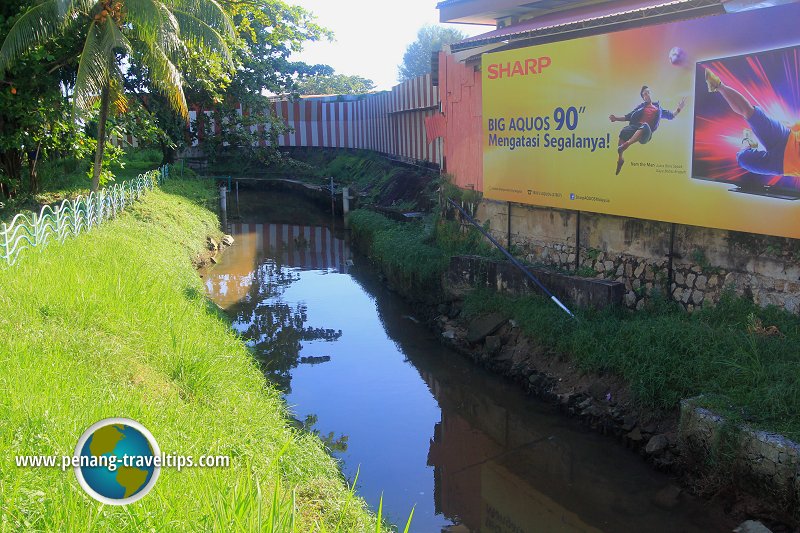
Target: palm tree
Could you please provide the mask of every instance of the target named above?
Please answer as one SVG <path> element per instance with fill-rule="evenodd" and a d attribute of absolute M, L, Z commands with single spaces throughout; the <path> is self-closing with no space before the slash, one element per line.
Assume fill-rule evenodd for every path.
<path fill-rule="evenodd" d="M 132 61 L 134 45 L 137 52 L 135 56 L 148 70 L 153 88 L 166 96 L 171 106 L 184 118 L 188 118 L 188 109 L 182 87 L 182 75 L 174 63 L 191 48 L 221 58 L 229 69 L 233 69 L 231 57 L 225 38 L 234 36 L 231 20 L 216 0 L 45 0 L 25 12 L 10 30 L 0 49 L 0 75 L 27 52 L 54 35 L 86 26 L 86 36 L 80 56 L 73 97 L 75 112 L 88 112 L 99 98 L 98 141 L 93 170 L 92 190 L 98 190 L 106 135 L 105 128 L 111 101 L 120 112 L 126 108 L 122 87 L 123 60 Z"/>

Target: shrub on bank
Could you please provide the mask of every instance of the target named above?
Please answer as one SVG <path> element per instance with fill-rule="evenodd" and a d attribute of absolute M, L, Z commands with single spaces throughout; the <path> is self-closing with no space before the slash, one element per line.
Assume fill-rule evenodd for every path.
<path fill-rule="evenodd" d="M 403 223 L 392 221 L 377 213 L 364 210 L 357 210 L 350 214 L 350 222 L 354 243 L 368 252 L 370 259 L 379 266 L 394 287 L 406 296 L 415 299 L 429 301 L 438 297 L 441 293 L 441 278 L 447 267 L 449 258 L 443 251 L 429 243 L 430 230 L 423 221 Z"/>
<path fill-rule="evenodd" d="M 406 296 L 416 300 L 433 301 L 442 296 L 442 278 L 448 268 L 450 256 L 460 254 L 477 254 L 495 256 L 490 247 L 482 242 L 480 234 L 475 230 L 461 231 L 458 224 L 452 221 L 436 220 L 434 216 L 406 222 L 393 221 L 378 213 L 366 210 L 356 210 L 349 215 L 354 243 L 369 254 L 370 259 L 380 267 L 393 286 Z"/>

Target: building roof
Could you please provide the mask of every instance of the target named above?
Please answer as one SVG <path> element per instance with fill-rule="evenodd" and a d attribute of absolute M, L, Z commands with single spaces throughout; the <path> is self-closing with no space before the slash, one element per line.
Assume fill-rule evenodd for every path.
<path fill-rule="evenodd" d="M 592 4 L 613 3 L 612 0 L 442 0 L 436 5 L 440 12 L 440 22 L 487 25 L 496 26 L 516 22 L 521 18 L 529 18 L 555 11 L 562 11 Z"/>
<path fill-rule="evenodd" d="M 557 11 L 472 37 L 451 45 L 451 50 L 455 52 L 467 50 L 475 47 L 502 42 L 509 42 L 510 46 L 526 46 L 543 42 L 560 40 L 624 29 L 632 27 L 723 13 L 725 9 L 722 0 L 624 0 L 586 5 L 573 9 Z M 440 3 L 456 3 L 468 0 L 446 0 Z"/>

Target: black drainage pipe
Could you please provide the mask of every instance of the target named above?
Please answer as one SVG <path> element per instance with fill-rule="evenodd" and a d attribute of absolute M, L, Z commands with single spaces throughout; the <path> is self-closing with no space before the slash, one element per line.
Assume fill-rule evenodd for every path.
<path fill-rule="evenodd" d="M 554 303 L 571 317 L 576 318 L 574 314 L 554 295 L 529 271 L 485 230 L 460 206 L 450 198 L 446 200 L 454 207 L 497 248 L 518 268 L 542 290 Z"/>

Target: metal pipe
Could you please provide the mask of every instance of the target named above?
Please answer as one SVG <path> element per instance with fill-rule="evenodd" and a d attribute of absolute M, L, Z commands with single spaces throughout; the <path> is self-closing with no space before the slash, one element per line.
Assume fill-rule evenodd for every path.
<path fill-rule="evenodd" d="M 221 223 L 223 231 L 227 231 L 227 189 L 224 184 L 219 187 L 220 199 Z"/>
<path fill-rule="evenodd" d="M 518 268 L 542 290 L 552 301 L 572 318 L 576 318 L 574 314 L 554 295 L 531 273 L 514 257 L 504 248 L 485 230 L 467 212 L 451 199 L 447 197 L 447 201 L 454 207 L 474 226 Z"/>
<path fill-rule="evenodd" d="M 334 179 L 331 175 L 330 179 L 330 183 L 331 203 L 332 213 L 335 217 L 335 194 Z"/>
<path fill-rule="evenodd" d="M 675 233 L 676 223 L 671 224 L 670 240 L 668 256 L 668 281 L 667 292 L 671 298 L 672 290 L 672 286 L 674 278 L 673 262 L 674 252 L 674 247 Z"/>
<path fill-rule="evenodd" d="M 235 186 L 237 215 L 238 218 L 241 218 L 240 210 L 239 195 L 239 179 L 235 180 Z"/>
<path fill-rule="evenodd" d="M 342 206 L 344 225 L 345 229 L 349 227 L 349 216 L 348 216 L 350 208 L 349 203 L 349 187 L 342 187 Z"/>

